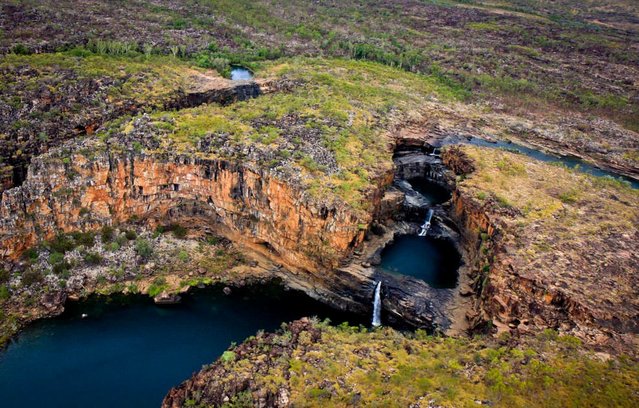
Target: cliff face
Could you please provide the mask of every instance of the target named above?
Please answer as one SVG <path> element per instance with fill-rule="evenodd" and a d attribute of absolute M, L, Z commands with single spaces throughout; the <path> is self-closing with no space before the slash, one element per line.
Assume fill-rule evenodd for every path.
<path fill-rule="evenodd" d="M 88 156 L 77 153 L 61 160 L 48 154 L 33 160 L 24 185 L 4 192 L 0 209 L 0 249 L 3 257 L 12 259 L 44 237 L 51 237 L 58 230 L 66 231 L 96 229 L 104 225 L 132 220 L 145 221 L 152 225 L 184 219 L 194 228 L 223 229 L 232 239 L 254 244 L 296 269 L 314 270 L 320 267 L 334 267 L 339 259 L 347 254 L 364 236 L 358 225 L 369 221 L 355 216 L 346 205 L 334 204 L 329 206 L 319 203 L 305 195 L 303 189 L 271 176 L 268 170 L 258 170 L 248 165 L 221 160 L 196 159 L 185 155 L 148 155 L 132 153 L 96 152 Z"/>
<path fill-rule="evenodd" d="M 580 194 L 588 197 L 587 205 L 593 205 L 600 210 L 598 216 L 588 219 L 576 215 L 570 227 L 574 229 L 574 239 L 567 238 L 564 225 L 561 230 L 553 224 L 556 218 L 568 217 L 570 200 L 557 204 L 535 184 L 529 189 L 529 179 L 537 179 L 537 172 L 565 171 L 550 167 L 538 168 L 528 167 L 511 186 L 541 210 L 559 208 L 557 215 L 533 219 L 514 200 L 505 205 L 506 199 L 481 184 L 478 191 L 475 179 L 488 179 L 493 185 L 498 175 L 488 173 L 491 166 L 485 159 L 482 169 L 476 170 L 472 159 L 459 149 L 451 148 L 443 156 L 445 164 L 468 180 L 459 182 L 453 197 L 453 214 L 463 232 L 465 245 L 474 263 L 473 288 L 477 295 L 474 312 L 468 316 L 476 328 L 489 320 L 501 330 L 510 330 L 514 333 L 536 332 L 548 328 L 558 329 L 577 336 L 591 346 L 628 353 L 636 353 L 637 337 L 637 305 L 634 301 L 636 290 L 633 281 L 637 271 L 632 248 L 636 248 L 636 232 L 628 231 L 622 234 L 616 231 L 618 227 L 610 221 L 600 233 L 584 235 L 582 228 L 588 231 L 598 230 L 597 223 L 605 223 L 608 216 L 622 220 L 626 214 L 637 214 L 627 203 L 634 192 L 608 191 L 604 185 L 599 185 L 599 191 L 591 190 L 588 184 L 581 184 Z M 495 160 L 517 167 L 516 156 L 505 156 Z M 543 177 L 559 180 L 577 176 L 566 174 L 550 176 L 543 173 Z M 609 200 L 605 197 L 618 195 L 625 198 Z M 571 187 L 584 181 L 574 180 Z M 555 189 L 549 194 L 559 194 Z"/>
<path fill-rule="evenodd" d="M 0 192 L 23 183 L 31 158 L 46 152 L 67 140 L 86 135 L 91 135 L 104 124 L 119 117 L 156 109 L 171 110 L 197 106 L 207 103 L 214 103 L 224 105 L 256 97 L 262 94 L 292 88 L 293 83 L 264 78 L 253 81 L 233 81 L 223 78 L 211 71 L 197 70 L 170 60 L 159 60 L 154 64 L 141 64 L 125 59 L 108 59 L 97 56 L 89 58 L 74 58 L 68 55 L 57 54 L 46 56 L 11 56 L 0 62 L 0 82 L 5 84 L 0 91 L 0 181 Z"/>

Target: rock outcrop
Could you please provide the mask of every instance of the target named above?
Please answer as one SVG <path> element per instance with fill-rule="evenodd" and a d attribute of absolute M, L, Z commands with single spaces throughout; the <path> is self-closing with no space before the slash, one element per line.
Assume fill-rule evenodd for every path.
<path fill-rule="evenodd" d="M 520 227 L 529 222 L 517 205 L 497 202 L 490 192 L 480 192 L 459 185 L 453 195 L 453 215 L 463 233 L 464 246 L 473 262 L 472 287 L 476 295 L 474 311 L 467 316 L 476 328 L 486 328 L 489 321 L 501 331 L 512 331 L 517 334 L 540 331 L 547 328 L 558 329 L 577 336 L 592 347 L 634 354 L 638 343 L 637 304 L 626 296 L 635 292 L 632 282 L 638 271 L 633 260 L 637 231 L 617 232 L 618 226 L 612 224 L 600 233 L 574 240 L 566 239 L 563 231 L 557 231 L 553 224 L 543 227 L 544 218 L 525 228 Z M 476 167 L 463 149 L 451 148 L 443 154 L 444 163 L 463 177 L 473 178 Z M 617 205 L 632 217 L 637 212 L 626 206 L 634 193 L 630 191 L 625 200 L 605 191 L 595 207 L 600 213 L 592 218 L 592 224 L 613 216 L 603 203 L 608 193 L 615 197 L 608 206 Z M 590 228 L 588 218 L 572 225 L 576 232 L 583 226 Z M 607 297 L 595 287 L 608 287 Z M 536 240 L 537 234 L 543 234 L 541 244 Z M 544 249 L 544 245 L 554 248 L 554 253 Z M 521 181 L 527 184 L 533 176 L 529 176 Z M 532 245 L 542 246 L 535 253 Z M 527 258 L 531 252 L 535 254 L 532 260 Z M 585 187 L 581 194 L 590 194 Z M 521 190 L 530 188 L 522 183 Z M 565 207 L 559 217 L 567 211 Z"/>
<path fill-rule="evenodd" d="M 65 69 L 51 65 L 43 68 L 26 58 L 0 67 L 0 78 L 8 84 L 0 92 L 0 192 L 23 183 L 31 158 L 59 145 L 66 140 L 86 135 L 91 135 L 105 123 L 118 117 L 156 109 L 171 110 L 197 106 L 207 103 L 226 105 L 276 91 L 290 90 L 297 83 L 283 79 L 260 78 L 253 81 L 232 81 L 224 78 L 211 71 L 200 71 L 178 65 L 162 65 L 155 69 L 142 69 L 137 66 L 127 67 L 127 61 L 120 61 L 128 70 L 141 72 L 125 74 L 116 72 L 96 77 L 91 71 L 92 67 L 89 62 L 78 62 L 68 57 L 58 56 L 56 62 L 74 67 Z"/>
<path fill-rule="evenodd" d="M 53 236 L 57 231 L 88 230 L 131 220 L 145 221 L 152 226 L 167 220 L 188 219 L 191 227 L 222 229 L 233 240 L 250 243 L 296 270 L 302 269 L 314 271 L 322 267 L 331 268 L 364 238 L 364 233 L 359 226 L 369 221 L 353 213 L 348 206 L 335 203 L 328 205 L 309 197 L 302 188 L 272 176 L 268 170 L 226 160 L 193 158 L 187 155 L 150 155 L 128 151 L 120 153 L 92 145 L 61 158 L 48 153 L 33 160 L 25 183 L 21 186 L 4 192 L 0 210 L 0 249 L 2 257 L 14 259 L 40 239 Z M 91 152 L 85 156 L 80 151 Z"/>

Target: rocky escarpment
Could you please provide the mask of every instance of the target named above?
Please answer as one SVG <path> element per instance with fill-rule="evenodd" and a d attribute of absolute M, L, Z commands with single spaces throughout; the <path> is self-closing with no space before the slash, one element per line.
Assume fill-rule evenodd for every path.
<path fill-rule="evenodd" d="M 62 55 L 54 55 L 50 59 L 45 66 L 38 58 L 24 57 L 15 57 L 0 65 L 0 78 L 7 84 L 0 91 L 0 192 L 13 186 L 20 185 L 26 176 L 27 168 L 32 157 L 45 152 L 66 140 L 85 135 L 91 135 L 105 123 L 119 117 L 157 109 L 178 109 L 196 106 L 207 103 L 227 104 L 256 97 L 263 94 L 292 88 L 296 84 L 286 80 L 259 79 L 254 81 L 231 81 L 221 77 L 210 71 L 197 70 L 180 65 L 176 62 L 147 66 L 124 60 L 106 60 L 95 56 L 84 60 Z M 114 72 L 109 72 L 108 67 L 115 64 Z"/>
<path fill-rule="evenodd" d="M 453 212 L 462 228 L 466 248 L 473 254 L 474 270 L 471 275 L 476 296 L 475 311 L 468 316 L 476 328 L 490 322 L 500 330 L 519 334 L 552 328 L 576 335 L 589 345 L 619 352 L 635 353 L 638 333 L 637 320 L 639 309 L 633 299 L 636 292 L 632 283 L 637 270 L 632 248 L 636 248 L 636 231 L 628 231 L 623 217 L 637 217 L 630 203 L 636 193 L 625 186 L 626 192 L 608 190 L 605 184 L 596 185 L 601 191 L 594 192 L 584 179 L 574 180 L 568 187 L 574 189 L 574 183 L 579 183 L 584 198 L 568 197 L 556 186 L 549 190 L 540 189 L 539 184 L 527 185 L 538 177 L 548 177 L 547 172 L 565 172 L 552 177 L 574 178 L 586 176 L 569 175 L 566 171 L 539 164 L 529 165 L 527 173 L 515 159 L 521 159 L 502 152 L 496 160 L 496 172 L 483 160 L 482 169 L 477 169 L 477 157 L 471 158 L 463 149 L 451 148 L 444 153 L 444 162 L 457 173 L 470 180 L 456 190 L 453 196 Z M 501 195 L 499 190 L 477 190 L 476 186 L 488 187 L 499 176 L 511 178 L 513 186 L 520 182 L 518 193 L 531 203 L 523 207 Z M 581 201 L 593 217 L 585 218 L 576 212 L 573 219 L 571 203 Z M 542 217 L 535 218 L 530 214 L 532 204 Z M 474 177 L 480 177 L 489 183 L 475 182 Z M 553 201 L 549 194 L 559 195 L 560 200 Z M 606 297 L 602 299 L 601 287 L 606 287 Z M 605 229 L 599 230 L 598 223 L 607 223 Z M 469 148 L 477 156 L 483 153 Z M 606 201 L 609 195 L 617 199 Z M 574 231 L 567 236 L 567 228 Z M 561 225 L 554 226 L 557 218 Z M 547 215 L 555 210 L 556 215 Z"/>
<path fill-rule="evenodd" d="M 0 212 L 0 245 L 2 257 L 14 259 L 40 239 L 51 236 L 58 231 L 87 230 L 132 219 L 144 220 L 152 225 L 168 220 L 191 219 L 190 226 L 220 229 L 233 240 L 251 243 L 295 269 L 316 270 L 321 267 L 331 267 L 363 239 L 363 231 L 357 226 L 368 221 L 355 216 L 346 205 L 320 203 L 307 196 L 301 188 L 270 175 L 269 170 L 220 159 L 202 159 L 189 156 L 164 154 L 153 155 L 131 152 L 118 152 L 93 145 L 85 145 L 83 150 L 71 152 L 66 158 L 51 154 L 43 155 L 32 162 L 24 185 L 4 192 Z"/>
<path fill-rule="evenodd" d="M 319 200 L 309 195 L 295 179 L 284 179 L 271 171 L 247 162 L 219 159 L 208 159 L 188 154 L 155 154 L 121 148 L 127 141 L 123 139 L 105 146 L 97 142 L 76 143 L 34 159 L 25 184 L 4 193 L 0 211 L 2 215 L 0 247 L 4 258 L 16 260 L 24 250 L 59 232 L 96 230 L 104 225 L 115 225 L 134 221 L 151 227 L 175 221 L 189 228 L 222 235 L 285 266 L 282 272 L 287 284 L 339 308 L 369 314 L 375 282 L 383 281 L 384 320 L 397 325 L 431 329 L 449 326 L 444 305 L 450 304 L 453 291 L 435 289 L 419 279 L 384 273 L 362 262 L 361 254 L 351 258 L 351 254 L 366 239 L 377 242 L 384 239 L 384 229 L 374 228 L 366 234 L 366 227 L 373 217 L 402 219 L 405 209 L 401 204 L 382 210 L 382 189 L 390 183 L 392 174 L 382 174 L 378 188 L 370 192 L 372 213 L 357 212 L 338 200 Z M 444 169 L 439 162 L 419 165 L 410 172 L 423 176 L 429 167 Z M 407 176 L 405 166 L 400 164 L 397 177 Z M 147 140 L 149 151 L 153 149 L 153 140 Z M 406 232 L 414 233 L 409 225 Z"/>

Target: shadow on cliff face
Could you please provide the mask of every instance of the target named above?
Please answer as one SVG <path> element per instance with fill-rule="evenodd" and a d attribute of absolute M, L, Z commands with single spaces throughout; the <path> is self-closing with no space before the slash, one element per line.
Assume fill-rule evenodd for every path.
<path fill-rule="evenodd" d="M 365 241 L 333 276 L 327 286 L 334 303 L 372 313 L 374 291 L 377 283 L 382 281 L 382 321 L 397 328 L 412 329 L 419 328 L 431 331 L 445 330 L 451 323 L 448 310 L 453 306 L 458 290 L 458 269 L 461 263 L 461 250 L 459 236 L 455 222 L 448 217 L 451 194 L 454 184 L 452 176 L 432 149 L 426 147 L 399 145 L 394 154 L 395 176 L 393 183 L 387 188 L 375 220 L 367 233 Z"/>

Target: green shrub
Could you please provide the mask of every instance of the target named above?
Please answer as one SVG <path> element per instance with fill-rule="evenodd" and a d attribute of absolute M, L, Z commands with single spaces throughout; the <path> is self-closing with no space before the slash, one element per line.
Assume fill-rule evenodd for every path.
<path fill-rule="evenodd" d="M 227 350 L 221 355 L 220 359 L 222 362 L 227 363 L 235 361 L 236 355 L 236 353 L 232 351 Z"/>
<path fill-rule="evenodd" d="M 23 255 L 24 258 L 30 261 L 35 261 L 38 259 L 39 255 L 38 250 L 35 248 L 30 248 L 24 252 Z"/>
<path fill-rule="evenodd" d="M 30 286 L 37 283 L 41 283 L 43 281 L 43 277 L 40 271 L 33 269 L 28 269 L 23 272 L 22 277 L 22 284 L 25 286 Z"/>
<path fill-rule="evenodd" d="M 185 238 L 187 234 L 188 230 L 184 227 L 179 224 L 173 223 L 166 226 L 159 226 L 156 228 L 156 232 L 163 233 L 168 232 L 172 232 L 175 237 L 181 239 Z"/>
<path fill-rule="evenodd" d="M 135 231 L 131 230 L 127 230 L 125 233 L 125 235 L 126 239 L 131 240 L 129 241 L 134 240 L 137 238 L 137 234 Z"/>
<path fill-rule="evenodd" d="M 138 238 L 135 243 L 135 250 L 138 255 L 145 259 L 149 258 L 153 253 L 153 249 L 151 245 L 148 240 L 142 238 Z"/>
<path fill-rule="evenodd" d="M 50 254 L 49 258 L 49 262 L 53 265 L 57 264 L 63 261 L 64 261 L 64 254 L 59 252 L 54 252 Z"/>
<path fill-rule="evenodd" d="M 102 261 L 103 260 L 102 256 L 97 253 L 93 252 L 87 252 L 84 256 L 84 261 L 91 265 L 99 265 Z"/>
<path fill-rule="evenodd" d="M 106 225 L 102 227 L 101 232 L 101 240 L 103 243 L 107 243 L 111 241 L 113 239 L 114 233 L 114 229 L 110 226 Z"/>
<path fill-rule="evenodd" d="M 169 27 L 170 27 L 177 30 L 182 30 L 188 27 L 189 24 L 188 21 L 181 17 L 176 17 L 169 23 Z"/>
<path fill-rule="evenodd" d="M 2 301 L 8 299 L 10 296 L 9 288 L 5 285 L 0 285 L 0 301 Z"/>
<path fill-rule="evenodd" d="M 167 287 L 167 283 L 165 278 L 161 277 L 157 277 L 157 279 L 156 277 L 150 286 L 149 285 L 148 294 L 153 297 L 154 297 L 165 291 Z"/>
<path fill-rule="evenodd" d="M 123 234 L 116 237 L 116 244 L 117 242 L 120 246 L 120 247 L 124 245 L 129 241 L 125 234 Z"/>
<path fill-rule="evenodd" d="M 120 245 L 118 242 L 113 242 L 108 245 L 108 249 L 113 252 L 115 252 L 119 250 L 121 246 Z"/>
<path fill-rule="evenodd" d="M 207 68 L 216 70 L 221 76 L 226 77 L 230 77 L 231 68 L 231 64 L 229 59 L 218 57 L 213 57 L 208 54 L 202 54 L 197 57 L 195 64 L 203 68 Z"/>
<path fill-rule="evenodd" d="M 187 233 L 187 229 L 183 227 L 180 225 L 174 225 L 172 229 L 173 233 L 173 235 L 177 238 L 182 239 L 186 237 Z"/>
<path fill-rule="evenodd" d="M 567 204 L 571 204 L 577 202 L 579 198 L 579 192 L 576 190 L 572 189 L 572 190 L 561 192 L 558 197 L 560 201 Z"/>
<path fill-rule="evenodd" d="M 71 234 L 76 244 L 76 246 L 78 245 L 82 245 L 86 247 L 91 247 L 94 245 L 95 241 L 95 237 L 94 233 L 90 232 L 75 232 Z"/>
<path fill-rule="evenodd" d="M 85 58 L 91 56 L 93 53 L 85 48 L 81 47 L 75 47 L 67 52 L 70 56 Z"/>
<path fill-rule="evenodd" d="M 178 259 L 183 262 L 188 262 L 190 258 L 189 254 L 185 250 L 181 250 L 178 254 Z"/>
<path fill-rule="evenodd" d="M 19 55 L 27 55 L 31 54 L 31 53 L 30 49 L 26 46 L 22 44 L 16 44 L 11 48 L 12 53 Z"/>
<path fill-rule="evenodd" d="M 58 234 L 54 239 L 47 242 L 46 245 L 48 248 L 54 252 L 65 253 L 74 249 L 76 245 L 73 239 L 69 236 L 65 234 Z"/>
<path fill-rule="evenodd" d="M 65 261 L 62 261 L 53 265 L 52 272 L 56 275 L 63 278 L 68 278 L 69 274 L 69 269 L 71 268 L 71 264 Z"/>

